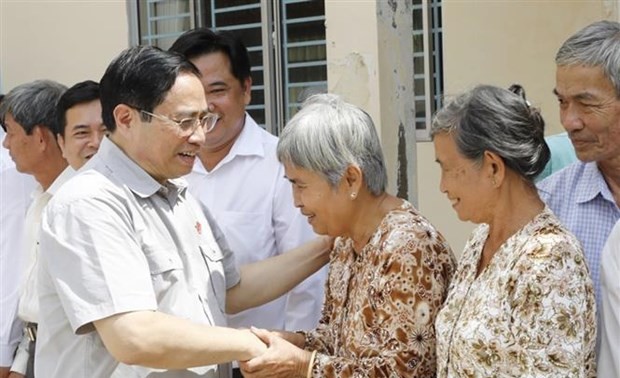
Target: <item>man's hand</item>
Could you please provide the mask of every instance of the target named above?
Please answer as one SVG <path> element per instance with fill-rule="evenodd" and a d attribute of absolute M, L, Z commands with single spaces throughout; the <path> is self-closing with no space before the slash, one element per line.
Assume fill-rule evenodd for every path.
<path fill-rule="evenodd" d="M 15 372 L 10 372 L 7 378 L 25 378 L 25 376 L 19 373 Z"/>
<path fill-rule="evenodd" d="M 295 346 L 271 332 L 260 329 L 252 328 L 252 332 L 262 340 L 268 347 L 267 351 L 261 355 L 248 361 L 239 363 L 241 371 L 246 378 L 260 378 L 264 377 L 283 378 L 305 378 L 312 354 Z"/>

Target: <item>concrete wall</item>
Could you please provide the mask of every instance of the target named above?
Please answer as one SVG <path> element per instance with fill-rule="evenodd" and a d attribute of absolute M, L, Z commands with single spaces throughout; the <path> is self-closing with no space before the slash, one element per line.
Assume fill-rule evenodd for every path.
<path fill-rule="evenodd" d="M 443 7 L 445 92 L 453 95 L 478 83 L 487 83 L 506 86 L 516 81 L 525 86 L 530 102 L 542 108 L 550 133 L 560 132 L 555 99 L 551 93 L 554 85 L 554 54 L 564 39 L 590 22 L 601 19 L 618 19 L 617 0 L 514 0 L 508 1 L 444 0 Z M 24 1 L 0 0 L 0 91 L 6 92 L 18 84 L 41 78 L 49 78 L 69 85 L 85 79 L 99 79 L 111 59 L 128 46 L 128 28 L 126 2 L 121 0 L 83 0 L 79 1 L 39 0 Z M 396 56 L 406 56 L 399 45 L 394 50 L 390 44 L 403 42 L 401 12 L 410 1 L 326 0 L 329 88 L 366 109 L 377 123 L 383 142 L 390 171 L 391 192 L 395 192 L 399 169 L 397 135 L 398 124 L 410 116 L 407 109 L 393 110 L 406 96 L 399 99 L 386 93 L 387 88 L 398 88 L 394 84 L 405 71 L 394 60 Z M 418 207 L 447 237 L 456 253 L 460 252 L 473 226 L 458 221 L 447 200 L 438 190 L 439 170 L 435 163 L 432 143 L 422 142 L 407 147 L 407 156 L 416 157 L 417 173 L 408 170 L 410 198 L 417 196 Z M 392 16 L 398 27 L 391 29 Z M 400 70 L 394 73 L 391 63 Z M 387 13 L 396 3 L 397 9 Z"/>
<path fill-rule="evenodd" d="M 109 63 L 118 53 L 128 46 L 128 28 L 126 2 L 122 0 L 89 0 L 71 1 L 47 0 L 25 1 L 0 0 L 0 74 L 1 82 L 0 91 L 5 93 L 17 85 L 37 79 L 52 79 L 69 86 L 79 81 L 90 79 L 98 81 Z"/>
<path fill-rule="evenodd" d="M 554 56 L 561 43 L 570 35 L 592 22 L 602 19 L 617 19 L 617 1 L 581 0 L 545 0 L 479 1 L 443 0 L 443 30 L 445 94 L 453 95 L 480 83 L 491 84 L 506 87 L 513 83 L 523 84 L 530 102 L 541 108 L 546 121 L 548 134 L 560 132 L 562 128 L 559 122 L 556 100 L 552 93 L 555 83 L 555 71 Z M 417 156 L 418 170 L 419 208 L 447 237 L 455 252 L 460 253 L 468 236 L 474 226 L 459 221 L 445 196 L 438 191 L 440 172 L 434 160 L 433 143 L 418 143 Z"/>

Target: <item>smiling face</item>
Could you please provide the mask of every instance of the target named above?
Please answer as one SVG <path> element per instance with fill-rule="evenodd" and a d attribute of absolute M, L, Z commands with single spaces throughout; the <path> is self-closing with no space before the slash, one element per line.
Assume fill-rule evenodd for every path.
<path fill-rule="evenodd" d="M 64 135 L 58 135 L 58 140 L 63 156 L 72 167 L 77 170 L 85 164 L 98 150 L 102 137 L 107 134 L 107 129 L 103 123 L 101 115 L 101 104 L 99 100 L 95 100 L 88 102 L 78 104 L 68 109 L 65 114 L 66 124 L 64 131 Z"/>
<path fill-rule="evenodd" d="M 194 132 L 188 135 L 184 135 L 179 126 L 172 122 L 160 118 L 152 117 L 150 121 L 146 122 L 141 119 L 139 110 L 127 107 L 131 113 L 131 124 L 125 133 L 128 140 L 123 144 L 128 155 L 155 179 L 162 184 L 169 179 L 177 178 L 189 173 L 193 166 L 197 153 L 205 139 L 204 129 L 198 126 Z M 204 116 L 208 111 L 203 89 L 199 79 L 191 74 L 182 74 L 177 77 L 174 85 L 167 94 L 164 101 L 151 112 L 177 121 L 186 118 L 196 118 Z"/>
<path fill-rule="evenodd" d="M 232 74 L 230 60 L 226 54 L 219 52 L 214 52 L 191 59 L 192 63 L 197 67 L 201 74 L 201 79 L 209 106 L 210 110 L 220 116 L 215 128 L 207 135 L 204 147 L 211 152 L 230 148 L 241 131 L 245 121 L 245 109 L 251 98 L 251 79 L 247 78 L 243 84 Z"/>
<path fill-rule="evenodd" d="M 436 160 L 439 164 L 441 168 L 441 172 L 440 191 L 446 194 L 458 216 L 461 221 L 471 221 L 475 223 L 482 223 L 489 217 L 485 212 L 486 204 L 484 200 L 491 197 L 484 184 L 487 180 L 483 174 L 483 170 L 473 161 L 463 156 L 459 151 L 452 135 L 448 133 L 445 132 L 435 135 L 433 140 L 435 151 Z"/>
<path fill-rule="evenodd" d="M 571 66 L 558 66 L 556 74 L 556 87 L 554 91 L 557 95 L 560 107 L 560 120 L 570 137 L 578 157 L 581 161 L 588 162 L 594 161 L 599 162 L 616 159 L 620 156 L 620 101 L 611 82 L 605 77 L 603 69 L 599 67 Z"/>
<path fill-rule="evenodd" d="M 315 233 L 334 237 L 346 235 L 350 232 L 346 226 L 351 223 L 351 217 L 353 213 L 352 202 L 343 178 L 337 187 L 333 188 L 324 177 L 315 172 L 301 168 L 289 163 L 284 163 L 286 177 L 292 184 L 294 203 L 307 218 Z"/>

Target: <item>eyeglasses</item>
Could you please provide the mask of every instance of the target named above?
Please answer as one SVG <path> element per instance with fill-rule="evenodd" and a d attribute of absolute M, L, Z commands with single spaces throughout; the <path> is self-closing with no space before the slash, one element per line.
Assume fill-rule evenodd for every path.
<path fill-rule="evenodd" d="M 183 135 L 190 135 L 194 133 L 199 126 L 203 128 L 205 133 L 209 133 L 214 129 L 219 117 L 217 114 L 212 113 L 208 113 L 204 116 L 200 118 L 185 118 L 179 121 L 170 118 L 166 116 L 161 115 L 152 113 L 144 110 L 140 110 L 140 112 L 163 121 L 167 121 L 173 123 L 177 125 L 181 131 Z"/>

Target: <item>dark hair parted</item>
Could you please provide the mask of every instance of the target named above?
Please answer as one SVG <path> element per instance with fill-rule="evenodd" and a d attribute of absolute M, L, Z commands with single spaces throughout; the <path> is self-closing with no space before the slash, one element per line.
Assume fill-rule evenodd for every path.
<path fill-rule="evenodd" d="M 544 139 L 544 121 L 538 109 L 532 107 L 526 99 L 524 89 L 519 85 L 512 85 L 508 90 L 488 85 L 481 85 L 456 97 L 436 113 L 432 123 L 431 137 L 443 132 L 451 133 L 461 154 L 467 158 L 481 163 L 485 151 L 493 152 L 502 158 L 506 166 L 531 182 L 544 168 L 550 157 L 550 151 Z"/>
<path fill-rule="evenodd" d="M 201 77 L 195 66 L 179 54 L 163 51 L 157 47 L 149 46 L 137 46 L 125 50 L 110 63 L 100 82 L 100 92 L 102 108 L 102 120 L 110 132 L 114 132 L 116 128 L 113 111 L 120 104 L 124 104 L 134 108 L 150 112 L 162 102 L 180 74 L 190 74 Z M 150 117 L 146 115 L 141 115 L 146 122 Z"/>
<path fill-rule="evenodd" d="M 207 28 L 197 28 L 186 32 L 177 39 L 170 48 L 169 51 L 180 53 L 190 60 L 207 54 L 219 52 L 223 53 L 229 58 L 232 74 L 243 86 L 245 80 L 251 76 L 251 66 L 248 51 L 241 39 L 231 32 L 227 31 L 213 31 Z"/>
<path fill-rule="evenodd" d="M 17 86 L 7 93 L 0 105 L 0 123 L 4 125 L 6 114 L 10 113 L 17 123 L 21 125 L 27 135 L 31 134 L 35 126 L 41 126 L 47 128 L 53 132 L 57 127 L 56 105 L 60 97 L 66 90 L 66 86 L 51 80 L 37 80 L 32 82 L 27 83 Z"/>
<path fill-rule="evenodd" d="M 69 88 L 60 98 L 57 105 L 57 115 L 58 119 L 56 125 L 57 129 L 54 130 L 54 134 L 64 135 L 67 120 L 66 119 L 66 112 L 71 108 L 78 105 L 88 103 L 92 101 L 99 100 L 100 96 L 99 91 L 99 84 L 91 80 L 87 80 L 78 83 Z"/>

